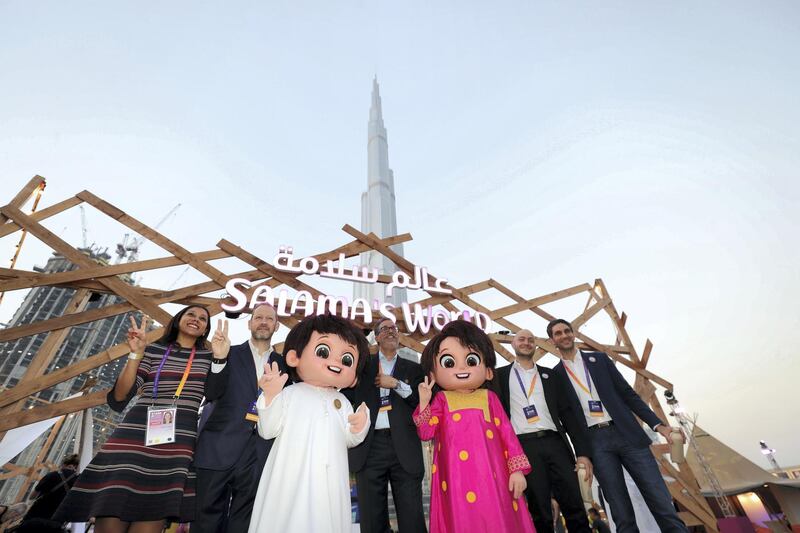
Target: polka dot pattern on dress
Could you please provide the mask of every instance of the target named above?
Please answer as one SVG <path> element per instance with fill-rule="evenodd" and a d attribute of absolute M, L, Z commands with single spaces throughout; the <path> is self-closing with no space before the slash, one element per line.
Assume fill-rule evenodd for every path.
<path fill-rule="evenodd" d="M 462 461 L 466 461 L 469 457 L 469 453 L 465 450 L 461 450 L 459 453 L 459 459 Z"/>
<path fill-rule="evenodd" d="M 468 491 L 466 494 L 466 499 L 468 503 L 474 503 L 477 499 L 476 493 L 472 491 Z"/>
<path fill-rule="evenodd" d="M 493 431 L 491 429 L 487 429 L 486 432 L 486 437 L 489 439 L 493 439 L 494 435 Z"/>
<path fill-rule="evenodd" d="M 452 415 L 452 420 L 456 422 L 460 421 L 461 419 L 462 418 L 460 413 L 456 413 Z"/>

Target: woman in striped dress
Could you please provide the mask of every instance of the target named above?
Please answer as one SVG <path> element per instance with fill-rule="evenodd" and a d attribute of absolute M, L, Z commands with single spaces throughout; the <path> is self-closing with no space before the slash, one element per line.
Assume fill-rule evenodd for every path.
<path fill-rule="evenodd" d="M 227 323 L 218 324 L 209 350 L 206 340 L 211 328 L 208 310 L 199 306 L 189 306 L 176 314 L 167 326 L 163 337 L 151 345 L 146 344 L 146 317 L 138 327 L 132 317 L 128 337 L 131 354 L 114 387 L 108 394 L 108 403 L 113 410 L 122 411 L 135 394 L 140 397 L 102 448 L 82 473 L 58 510 L 55 519 L 67 522 L 84 522 L 96 516 L 96 533 L 161 533 L 167 521 L 187 522 L 194 519 L 195 503 L 195 475 L 192 464 L 197 431 L 198 411 L 212 359 L 226 359 L 230 345 L 227 335 Z M 146 425 L 149 421 L 151 429 L 161 429 L 160 443 L 156 443 L 156 433 L 151 431 L 151 444 L 146 446 Z M 174 420 L 174 434 L 163 429 Z"/>

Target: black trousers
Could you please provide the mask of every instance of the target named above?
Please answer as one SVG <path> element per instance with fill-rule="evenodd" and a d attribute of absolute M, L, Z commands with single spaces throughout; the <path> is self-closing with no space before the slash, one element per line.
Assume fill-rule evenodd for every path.
<path fill-rule="evenodd" d="M 191 525 L 192 533 L 247 533 L 255 497 L 265 461 L 259 460 L 255 445 L 260 437 L 254 431 L 244 450 L 232 467 L 226 470 L 214 470 L 197 468 L 197 512 L 195 520 Z"/>
<path fill-rule="evenodd" d="M 393 497 L 400 533 L 425 533 L 426 529 L 422 500 L 422 481 L 425 473 L 409 474 L 399 462 L 389 430 L 376 430 L 373 435 L 366 463 L 356 476 L 361 533 L 385 533 L 390 532 L 388 508 L 388 483 L 391 483 Z"/>
<path fill-rule="evenodd" d="M 558 502 L 570 533 L 591 533 L 586 511 L 583 504 L 572 454 L 567 445 L 559 434 L 553 431 L 547 433 L 542 437 L 518 435 L 523 450 L 532 466 L 532 472 L 526 476 L 527 487 L 525 492 L 532 517 L 537 533 L 550 533 L 554 532 L 551 496 Z"/>

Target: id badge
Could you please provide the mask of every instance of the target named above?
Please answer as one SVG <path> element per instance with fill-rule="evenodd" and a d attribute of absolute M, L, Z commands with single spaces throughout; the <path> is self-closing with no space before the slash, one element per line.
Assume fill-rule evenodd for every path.
<path fill-rule="evenodd" d="M 528 423 L 534 423 L 538 421 L 540 417 L 539 416 L 535 406 L 534 405 L 531 405 L 523 407 L 523 411 Z"/>
<path fill-rule="evenodd" d="M 252 422 L 257 423 L 259 419 L 257 410 L 256 406 L 257 400 L 251 403 L 245 416 L 245 420 Z"/>
<path fill-rule="evenodd" d="M 158 408 L 150 406 L 147 410 L 147 417 L 145 445 L 150 446 L 172 443 L 175 442 L 175 435 L 177 407 L 163 408 Z"/>
<path fill-rule="evenodd" d="M 380 407 L 379 411 L 381 412 L 385 412 L 391 410 L 392 408 L 390 401 L 390 396 L 386 395 L 388 396 L 381 396 L 380 399 Z"/>
<path fill-rule="evenodd" d="M 599 400 L 589 400 L 588 403 L 590 415 L 594 417 L 603 417 L 604 413 L 601 401 Z"/>
<path fill-rule="evenodd" d="M 245 418 L 247 421 L 257 423 L 259 418 L 258 415 L 258 411 L 256 406 L 258 399 L 261 395 L 263 391 L 259 389 L 257 398 L 250 405 L 245 415 Z"/>

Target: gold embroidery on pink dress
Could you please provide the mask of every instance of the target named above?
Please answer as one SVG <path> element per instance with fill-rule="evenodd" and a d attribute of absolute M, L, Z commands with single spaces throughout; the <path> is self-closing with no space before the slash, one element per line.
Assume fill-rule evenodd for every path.
<path fill-rule="evenodd" d="M 455 391 L 445 391 L 443 392 L 447 401 L 449 411 L 452 413 L 456 411 L 467 409 L 478 409 L 483 411 L 484 418 L 487 422 L 491 422 L 491 418 L 489 410 L 488 393 L 488 389 L 479 389 L 471 393 L 463 393 Z"/>

